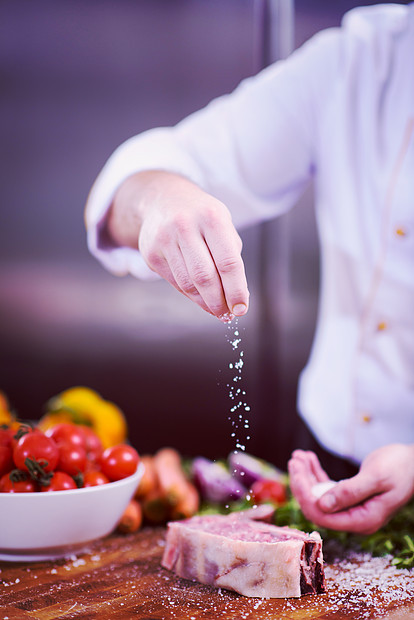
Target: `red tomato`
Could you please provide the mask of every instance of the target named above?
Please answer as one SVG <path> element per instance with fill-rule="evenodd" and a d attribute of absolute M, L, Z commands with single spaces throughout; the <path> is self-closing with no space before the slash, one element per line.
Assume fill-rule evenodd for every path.
<path fill-rule="evenodd" d="M 13 456 L 13 452 L 11 446 L 3 445 L 0 444 L 0 477 L 7 473 L 11 471 L 14 467 Z"/>
<path fill-rule="evenodd" d="M 84 472 L 95 471 L 100 471 L 100 468 L 99 463 L 94 462 L 88 459 L 87 460 L 86 466 Z"/>
<path fill-rule="evenodd" d="M 12 433 L 11 429 L 0 428 L 0 477 L 9 472 L 14 468 L 13 456 Z"/>
<path fill-rule="evenodd" d="M 86 467 L 87 461 L 86 453 L 85 449 L 81 446 L 66 444 L 59 444 L 59 457 L 57 469 L 66 473 L 72 476 L 84 471 Z"/>
<path fill-rule="evenodd" d="M 83 480 L 83 487 L 87 487 L 96 486 L 109 483 L 109 479 L 102 472 L 94 470 L 96 471 L 89 471 L 84 473 Z"/>
<path fill-rule="evenodd" d="M 3 475 L 0 481 L 0 492 L 7 493 L 21 493 L 32 492 L 36 491 L 36 485 L 34 481 L 29 478 L 17 481 L 13 481 L 10 477 L 10 473 Z"/>
<path fill-rule="evenodd" d="M 34 432 L 33 431 L 33 429 L 30 425 L 26 424 L 20 424 L 18 428 L 13 431 L 12 429 L 8 429 L 11 435 L 12 441 L 12 448 L 14 449 L 18 442 L 21 437 L 26 434 Z"/>
<path fill-rule="evenodd" d="M 46 472 L 53 471 L 57 466 L 59 455 L 59 451 L 55 442 L 41 432 L 35 430 L 24 435 L 19 439 L 14 449 L 13 454 L 14 461 L 17 467 L 22 470 L 29 470 L 25 462 L 27 458 L 39 463 Z"/>
<path fill-rule="evenodd" d="M 72 423 L 60 423 L 47 430 L 45 434 L 49 437 L 54 440 L 56 444 L 68 444 L 74 446 L 79 446 L 85 449 L 85 437 L 81 427 Z"/>
<path fill-rule="evenodd" d="M 98 461 L 102 454 L 103 450 L 102 442 L 96 433 L 90 427 L 83 425 L 78 426 L 82 431 L 84 435 L 85 446 L 87 454 L 88 459 L 94 462 Z"/>
<path fill-rule="evenodd" d="M 50 481 L 50 484 L 46 486 L 46 485 L 40 487 L 40 491 L 45 492 L 61 491 L 66 490 L 77 489 L 77 485 L 71 476 L 64 472 L 60 471 L 55 471 Z"/>
<path fill-rule="evenodd" d="M 0 446 L 7 446 L 11 448 L 12 448 L 12 442 L 13 432 L 11 429 L 7 428 L 0 428 Z"/>
<path fill-rule="evenodd" d="M 123 444 L 120 444 L 107 448 L 104 452 L 101 459 L 101 471 L 108 477 L 110 481 L 116 481 L 127 477 L 135 473 L 139 462 L 139 456 L 137 451 L 131 446 Z"/>
<path fill-rule="evenodd" d="M 284 504 L 287 500 L 285 487 L 282 482 L 276 480 L 262 479 L 254 482 L 249 493 L 256 504 L 259 504 L 270 501 L 279 505 Z"/>

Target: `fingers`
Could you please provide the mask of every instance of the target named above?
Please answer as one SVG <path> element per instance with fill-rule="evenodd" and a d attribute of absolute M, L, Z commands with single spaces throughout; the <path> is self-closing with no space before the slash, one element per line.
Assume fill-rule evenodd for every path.
<path fill-rule="evenodd" d="M 378 493 L 374 480 L 369 476 L 360 473 L 352 478 L 338 482 L 333 489 L 327 492 L 319 499 L 312 493 L 312 487 L 316 484 L 330 480 L 321 466 L 318 459 L 314 453 L 298 450 L 293 453 L 288 465 L 291 489 L 307 519 L 321 527 L 338 530 L 366 534 L 374 532 L 387 521 L 393 509 L 389 493 Z"/>
<path fill-rule="evenodd" d="M 195 287 L 192 283 L 187 271 L 185 264 L 180 251 L 176 250 L 169 258 L 158 256 L 155 261 L 153 257 L 151 268 L 155 271 L 181 293 L 198 305 L 204 310 L 210 314 L 212 313 Z"/>
<path fill-rule="evenodd" d="M 328 475 L 322 467 L 319 460 L 317 456 L 314 452 L 310 451 L 297 450 L 292 454 L 293 458 L 301 460 L 304 464 L 314 476 L 316 482 L 324 482 L 330 479 Z"/>
<path fill-rule="evenodd" d="M 362 534 L 370 534 L 376 531 L 386 523 L 394 511 L 391 500 L 388 493 L 384 493 L 370 498 L 358 505 L 347 508 L 334 513 L 326 513 L 321 510 L 316 502 L 314 506 L 309 508 L 308 512 L 310 520 L 323 527 L 336 530 L 352 532 Z"/>
<path fill-rule="evenodd" d="M 247 312 L 249 295 L 243 262 L 241 256 L 241 241 L 230 221 L 225 220 L 222 226 L 218 226 L 216 222 L 210 222 L 202 232 L 192 226 L 177 228 L 177 241 L 164 245 L 163 253 L 165 260 L 161 273 L 159 266 L 157 271 L 184 294 L 212 314 L 220 318 L 224 316 L 241 316 Z"/>
<path fill-rule="evenodd" d="M 342 510 L 357 505 L 375 495 L 379 492 L 377 480 L 369 475 L 364 474 L 364 472 L 360 472 L 356 476 L 340 482 L 333 489 L 322 496 L 319 501 L 319 507 L 326 512 L 333 512 Z"/>
<path fill-rule="evenodd" d="M 205 231 L 205 240 L 219 276 L 224 296 L 224 298 L 228 311 L 236 316 L 240 316 L 246 313 L 248 309 L 249 295 L 244 265 L 241 254 L 242 246 L 241 240 L 231 223 L 231 228 L 225 229 L 219 226 L 212 236 L 210 228 Z"/>
<path fill-rule="evenodd" d="M 184 238 L 179 240 L 179 250 L 181 257 L 181 263 L 179 272 L 175 268 L 177 263 L 173 261 L 170 264 L 174 275 L 179 285 L 187 296 L 196 294 L 200 296 L 204 303 L 212 314 L 218 317 L 231 312 L 230 308 L 228 307 L 222 281 L 213 258 L 203 238 L 200 236 L 198 240 Z"/>
<path fill-rule="evenodd" d="M 329 477 L 322 467 L 316 454 L 310 451 L 295 450 L 288 464 L 288 467 L 291 479 L 291 484 L 303 487 L 305 491 L 310 491 L 312 486 L 320 482 L 324 482 L 329 480 Z"/>
<path fill-rule="evenodd" d="M 312 488 L 318 483 L 327 481 L 329 478 L 322 468 L 317 457 L 313 452 L 297 450 L 293 453 L 288 465 L 291 491 L 297 500 L 305 516 L 310 520 L 319 524 L 316 519 L 319 515 L 315 512 L 316 504 L 316 499 L 312 492 Z"/>

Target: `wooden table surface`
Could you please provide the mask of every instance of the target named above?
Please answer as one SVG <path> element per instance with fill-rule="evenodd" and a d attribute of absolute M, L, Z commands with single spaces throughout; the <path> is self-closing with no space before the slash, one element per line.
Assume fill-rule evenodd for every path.
<path fill-rule="evenodd" d="M 138 533 L 125 536 L 113 535 L 90 544 L 84 552 L 64 559 L 34 563 L 12 563 L 0 562 L 0 616 L 2 620 L 27 619 L 48 620 L 78 618 L 90 619 L 185 620 L 217 620 L 221 618 L 232 620 L 346 620 L 367 620 L 384 618 L 395 620 L 414 619 L 414 588 L 407 587 L 407 579 L 414 579 L 414 573 L 406 573 L 402 584 L 391 580 L 378 582 L 378 586 L 374 584 L 382 565 L 368 564 L 370 570 L 361 571 L 362 578 L 354 579 L 352 563 L 343 567 L 328 563 L 326 567 L 327 579 L 327 594 L 315 596 L 306 596 L 299 599 L 251 599 L 223 590 L 218 590 L 180 579 L 160 566 L 165 534 L 165 528 L 145 528 Z M 349 574 L 345 580 L 343 574 L 347 570 Z"/>

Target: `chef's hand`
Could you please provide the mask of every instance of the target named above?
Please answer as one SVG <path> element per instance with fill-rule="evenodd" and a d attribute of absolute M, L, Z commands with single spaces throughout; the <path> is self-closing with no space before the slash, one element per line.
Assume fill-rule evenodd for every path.
<path fill-rule="evenodd" d="M 230 214 L 225 205 L 183 177 L 163 171 L 148 171 L 132 175 L 119 188 L 108 215 L 107 230 L 109 236 L 116 245 L 138 248 L 150 268 L 171 283 L 175 288 L 208 312 L 224 320 L 247 313 L 249 295 L 243 262 L 241 256 L 242 242 L 232 223 Z"/>
<path fill-rule="evenodd" d="M 288 466 L 292 492 L 297 499 L 305 516 L 317 525 L 331 529 L 367 534 L 373 533 L 388 522 L 395 512 L 410 500 L 414 494 L 414 445 L 392 444 L 373 451 L 363 462 L 357 475 L 353 477 L 339 482 L 318 499 L 312 492 L 313 485 L 330 480 L 322 468 L 316 455 L 312 452 L 297 450 L 293 453 Z"/>

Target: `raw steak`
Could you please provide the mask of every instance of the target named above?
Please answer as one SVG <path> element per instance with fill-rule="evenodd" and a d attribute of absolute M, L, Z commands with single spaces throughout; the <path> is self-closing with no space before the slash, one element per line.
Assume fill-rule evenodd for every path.
<path fill-rule="evenodd" d="M 164 567 L 174 571 L 178 576 L 205 584 L 235 591 L 245 596 L 267 598 L 299 597 L 304 594 L 325 592 L 325 586 L 321 536 L 316 532 L 307 534 L 288 527 L 279 527 L 262 521 L 273 514 L 267 505 L 259 508 L 224 516 L 220 515 L 198 516 L 188 519 L 169 523 L 162 563 Z"/>

